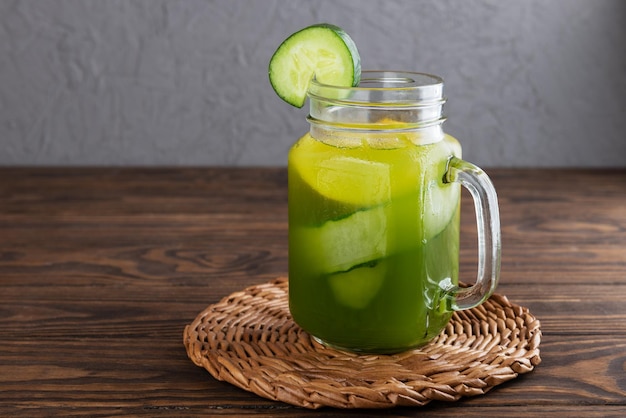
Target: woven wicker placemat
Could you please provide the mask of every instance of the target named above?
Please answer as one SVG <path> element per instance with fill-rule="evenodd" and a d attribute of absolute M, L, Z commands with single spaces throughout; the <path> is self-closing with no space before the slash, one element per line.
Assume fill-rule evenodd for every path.
<path fill-rule="evenodd" d="M 308 408 L 327 406 L 342 408 L 385 408 L 397 406 L 422 406 L 433 400 L 454 401 L 464 397 L 484 394 L 495 386 L 532 370 L 541 362 L 539 348 L 541 336 L 540 323 L 527 309 L 511 303 L 503 296 L 496 294 L 477 308 L 455 313 L 448 325 L 437 338 L 422 348 L 395 355 L 361 355 L 328 348 L 316 342 L 292 321 L 288 308 L 287 279 L 279 278 L 267 283 L 250 287 L 235 293 L 208 307 L 184 330 L 184 342 L 189 358 L 216 378 L 270 399 Z"/>

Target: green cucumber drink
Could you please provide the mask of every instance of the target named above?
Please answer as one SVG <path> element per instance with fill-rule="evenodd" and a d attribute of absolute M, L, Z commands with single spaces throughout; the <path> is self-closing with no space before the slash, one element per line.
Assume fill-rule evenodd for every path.
<path fill-rule="evenodd" d="M 431 144 L 412 143 L 409 135 L 401 135 L 392 143 L 369 142 L 378 137 L 374 134 L 363 134 L 361 145 L 353 147 L 343 147 L 330 140 L 325 143 L 306 134 L 291 151 L 289 161 L 289 247 L 290 306 L 293 317 L 304 329 L 331 345 L 366 351 L 375 351 L 382 346 L 387 350 L 396 351 L 419 345 L 437 335 L 450 318 L 451 311 L 442 300 L 443 293 L 458 282 L 459 230 L 459 184 L 442 184 L 448 160 L 459 153 L 457 141 L 448 135 Z"/>
<path fill-rule="evenodd" d="M 479 169 L 462 161 L 460 142 L 442 131 L 443 84 L 439 78 L 425 74 L 364 72 L 360 87 L 337 88 L 312 81 L 309 94 L 311 130 L 290 149 L 288 165 L 289 185 L 289 300 L 291 314 L 296 322 L 320 342 L 339 348 L 362 352 L 392 353 L 423 345 L 438 335 L 448 322 L 454 310 L 467 307 L 457 303 L 458 285 L 460 182 L 452 173 Z M 483 301 L 492 291 L 495 284 L 491 283 L 471 302 L 472 306 Z M 497 279 L 497 259 L 495 271 L 488 273 L 493 283 Z M 499 259 L 499 237 L 495 249 L 489 251 Z"/>

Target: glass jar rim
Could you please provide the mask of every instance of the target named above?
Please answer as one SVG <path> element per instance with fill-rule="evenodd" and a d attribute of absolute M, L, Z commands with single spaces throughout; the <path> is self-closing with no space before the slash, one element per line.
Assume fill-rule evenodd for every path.
<path fill-rule="evenodd" d="M 392 104 L 403 105 L 421 105 L 446 102 L 443 93 L 443 79 L 436 75 L 421 72 L 368 70 L 362 72 L 359 85 L 350 87 L 327 84 L 321 82 L 314 77 L 310 84 L 308 94 L 312 99 L 321 99 L 338 103 L 350 103 L 356 105 L 362 104 L 373 105 L 379 104 L 384 105 Z"/>

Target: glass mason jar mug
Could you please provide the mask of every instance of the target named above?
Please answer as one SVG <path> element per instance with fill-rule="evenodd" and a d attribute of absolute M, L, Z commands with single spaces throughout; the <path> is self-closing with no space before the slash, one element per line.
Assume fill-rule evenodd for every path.
<path fill-rule="evenodd" d="M 461 159 L 461 147 L 458 141 L 443 131 L 443 79 L 433 75 L 404 72 L 364 72 L 359 87 L 348 88 L 325 85 L 313 80 L 309 91 L 310 107 L 310 131 L 293 146 L 289 154 L 289 307 L 295 322 L 320 342 L 334 347 L 360 352 L 393 353 L 424 345 L 440 333 L 455 311 L 476 307 L 491 295 L 497 284 L 500 266 L 500 227 L 496 193 L 487 175 L 476 166 Z M 479 251 L 478 276 L 475 285 L 463 288 L 458 286 L 460 184 L 465 186 L 473 196 L 476 209 Z"/>

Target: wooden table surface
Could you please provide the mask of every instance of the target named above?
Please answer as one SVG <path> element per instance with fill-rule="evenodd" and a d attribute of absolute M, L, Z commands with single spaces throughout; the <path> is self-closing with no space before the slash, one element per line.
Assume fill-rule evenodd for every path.
<path fill-rule="evenodd" d="M 433 402 L 424 407 L 368 411 L 306 410 L 262 398 L 215 379 L 188 359 L 182 341 L 183 329 L 208 305 L 235 291 L 287 274 L 287 212 L 286 171 L 280 168 L 226 169 L 4 168 L 0 170 L 0 416 L 140 415 L 144 416 L 245 415 L 287 417 L 356 415 L 472 417 L 495 416 L 626 416 L 626 170 L 542 170 L 500 169 L 488 170 L 499 193 L 503 234 L 502 276 L 497 292 L 508 296 L 513 303 L 528 307 L 542 323 L 541 364 L 532 372 L 502 384 L 485 395 L 451 403 Z M 465 194 L 462 219 L 462 279 L 473 281 L 476 249 L 472 204 Z"/>

